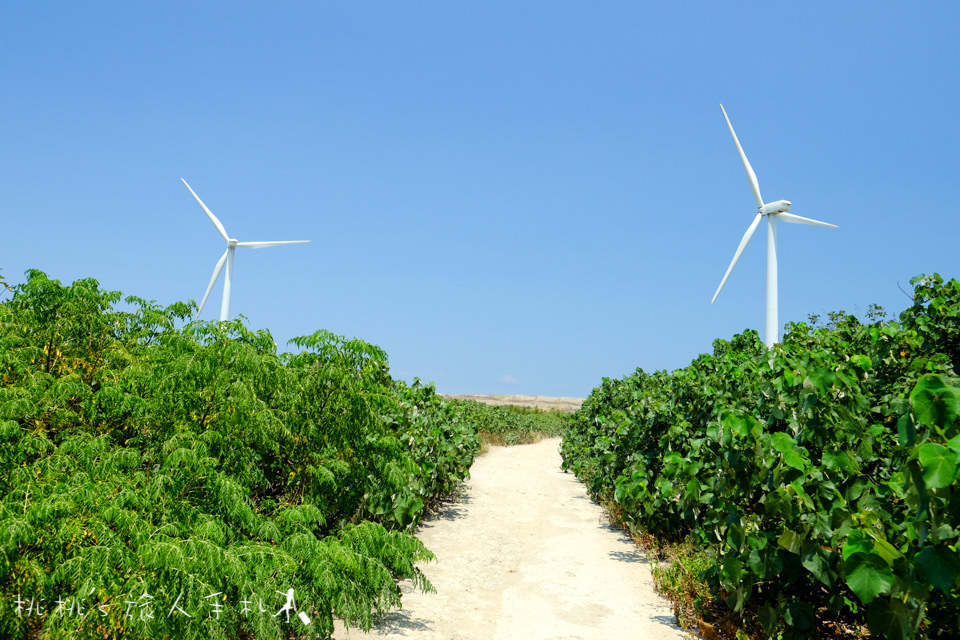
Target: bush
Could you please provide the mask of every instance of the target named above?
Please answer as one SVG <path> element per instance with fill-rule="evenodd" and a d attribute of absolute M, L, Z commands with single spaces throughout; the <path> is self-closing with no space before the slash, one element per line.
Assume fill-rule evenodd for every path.
<path fill-rule="evenodd" d="M 507 446 L 536 443 L 545 437 L 561 437 L 568 427 L 570 414 L 557 410 L 547 411 L 526 407 L 489 405 L 473 400 L 449 400 L 457 409 L 462 418 L 477 427 L 485 444 L 500 446 Z"/>
<path fill-rule="evenodd" d="M 935 276 L 915 279 L 914 305 L 894 321 L 883 321 L 876 312 L 870 325 L 840 312 L 826 325 L 791 323 L 781 343 L 768 351 L 753 331 L 714 344 L 714 355 L 702 355 L 685 369 L 649 375 L 640 370 L 621 381 L 605 379 L 575 416 L 562 446 L 565 468 L 574 471 L 597 497 L 616 500 L 629 527 L 675 542 L 691 536 L 717 559 L 704 575 L 718 602 L 769 636 L 810 637 L 826 619 L 868 625 L 873 633 L 887 637 L 957 637 L 960 614 L 960 490 L 960 438 L 956 421 L 960 406 L 955 370 L 960 354 L 960 283 Z"/>
<path fill-rule="evenodd" d="M 411 578 L 420 589 L 432 588 L 416 564 L 433 556 L 410 532 L 430 503 L 464 477 L 479 448 L 479 434 L 426 386 L 409 388 L 389 376 L 386 354 L 375 346 L 320 331 L 293 341 L 303 352 L 279 355 L 268 331 L 248 331 L 241 322 L 187 322 L 195 307 L 180 302 L 165 309 L 136 298 L 125 299 L 132 311 L 114 310 L 121 294 L 101 290 L 95 280 L 81 280 L 67 287 L 34 270 L 0 309 L 0 636 L 5 638 L 52 637 L 91 638 L 258 638 L 330 635 L 333 615 L 368 629 L 375 615 L 400 604 L 399 578 Z"/>

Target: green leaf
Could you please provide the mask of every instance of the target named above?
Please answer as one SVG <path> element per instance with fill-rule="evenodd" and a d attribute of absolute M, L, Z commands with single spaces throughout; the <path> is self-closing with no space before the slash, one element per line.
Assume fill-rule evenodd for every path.
<path fill-rule="evenodd" d="M 869 603 L 880 594 L 888 594 L 894 583 L 894 575 L 889 565 L 880 555 L 873 553 L 858 552 L 851 555 L 844 564 L 845 578 L 847 584 L 864 603 Z"/>
<path fill-rule="evenodd" d="M 928 546 L 923 549 L 914 557 L 913 562 L 921 576 L 935 586 L 946 592 L 955 584 L 960 584 L 960 555 L 946 546 L 936 545 L 938 546 Z"/>
<path fill-rule="evenodd" d="M 866 487 L 866 483 L 861 479 L 856 479 L 854 483 L 847 488 L 845 492 L 845 496 L 848 501 L 855 501 L 862 495 Z"/>
<path fill-rule="evenodd" d="M 910 397 L 914 414 L 919 422 L 926 425 L 944 428 L 952 424 L 960 412 L 960 389 L 946 383 L 942 376 L 935 374 L 928 374 L 923 376 L 911 392 Z"/>
<path fill-rule="evenodd" d="M 778 625 L 780 616 L 778 608 L 769 602 L 762 605 L 758 611 L 760 621 L 764 631 L 767 635 L 772 637 Z"/>
<path fill-rule="evenodd" d="M 909 613 L 903 602 L 897 599 L 881 599 L 872 603 L 868 609 L 867 614 L 868 625 L 871 633 L 892 640 L 903 640 L 911 636 L 911 626 Z"/>
<path fill-rule="evenodd" d="M 896 337 L 899 330 L 898 326 L 893 323 L 889 323 L 883 325 L 881 329 L 882 333 L 888 336 L 892 337 Z"/>
<path fill-rule="evenodd" d="M 882 538 L 877 534 L 871 532 L 870 534 L 873 539 L 874 545 L 873 551 L 880 556 L 891 566 L 899 558 L 903 557 L 902 553 L 888 541 Z"/>
<path fill-rule="evenodd" d="M 743 563 L 737 558 L 728 556 L 724 558 L 721 567 L 720 576 L 721 584 L 727 589 L 731 591 L 735 590 L 740 583 L 743 571 Z"/>
<path fill-rule="evenodd" d="M 811 605 L 806 602 L 794 600 L 788 603 L 784 609 L 784 620 L 791 626 L 802 632 L 808 632 L 813 630 L 816 622 L 816 615 Z"/>
<path fill-rule="evenodd" d="M 726 541 L 728 545 L 733 549 L 739 552 L 742 548 L 745 541 L 745 536 L 743 526 L 734 523 L 728 526 Z"/>
<path fill-rule="evenodd" d="M 901 447 L 910 447 L 914 445 L 916 441 L 916 430 L 912 418 L 909 414 L 905 414 L 898 419 L 897 424 L 899 442 Z"/>
<path fill-rule="evenodd" d="M 817 391 L 818 396 L 823 397 L 829 397 L 831 388 L 836 381 L 836 374 L 832 371 L 824 369 L 817 369 L 808 374 L 808 378 Z"/>
<path fill-rule="evenodd" d="M 780 557 L 779 548 L 769 547 L 763 550 L 752 549 L 750 553 L 748 561 L 751 569 L 757 576 L 763 579 L 770 579 L 775 577 L 782 571 L 784 566 Z"/>
<path fill-rule="evenodd" d="M 801 560 L 801 564 L 819 580 L 825 584 L 830 585 L 830 579 L 827 573 L 829 565 L 823 551 L 818 545 L 808 541 L 802 545 Z"/>
<path fill-rule="evenodd" d="M 855 354 L 850 357 L 851 363 L 865 370 L 870 368 L 872 365 L 872 360 L 865 355 L 859 354 Z"/>
<path fill-rule="evenodd" d="M 720 441 L 720 425 L 714 422 L 708 425 L 706 432 L 707 437 L 715 441 Z"/>
<path fill-rule="evenodd" d="M 771 441 L 773 448 L 782 454 L 784 458 L 784 462 L 789 466 L 802 471 L 806 468 L 805 460 L 797 449 L 794 439 L 787 433 L 780 432 L 773 434 Z"/>
<path fill-rule="evenodd" d="M 858 529 L 851 531 L 842 549 L 842 556 L 845 561 L 855 553 L 862 552 L 868 553 L 872 551 L 874 547 L 873 537 Z"/>
<path fill-rule="evenodd" d="M 952 451 L 960 453 L 960 434 L 952 438 L 946 442 L 946 446 Z"/>
<path fill-rule="evenodd" d="M 779 546 L 795 554 L 799 554 L 803 538 L 801 535 L 787 528 L 781 535 L 778 540 Z"/>
<path fill-rule="evenodd" d="M 919 456 L 920 462 L 923 467 L 923 478 L 928 488 L 936 489 L 949 486 L 953 481 L 957 473 L 958 454 L 937 443 L 926 443 L 919 448 Z"/>
<path fill-rule="evenodd" d="M 804 414 L 817 403 L 817 394 L 811 391 L 801 395 L 802 399 L 800 409 L 800 413 Z"/>
<path fill-rule="evenodd" d="M 848 470 L 852 467 L 850 456 L 844 451 L 823 450 L 822 462 L 823 466 L 830 470 Z"/>

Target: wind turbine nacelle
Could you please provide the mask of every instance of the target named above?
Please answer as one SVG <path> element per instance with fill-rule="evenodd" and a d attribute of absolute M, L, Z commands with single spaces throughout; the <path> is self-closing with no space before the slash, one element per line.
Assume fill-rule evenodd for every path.
<path fill-rule="evenodd" d="M 759 213 L 762 215 L 767 215 L 788 212 L 791 206 L 791 202 L 785 200 L 781 200 L 765 204 L 759 208 Z"/>

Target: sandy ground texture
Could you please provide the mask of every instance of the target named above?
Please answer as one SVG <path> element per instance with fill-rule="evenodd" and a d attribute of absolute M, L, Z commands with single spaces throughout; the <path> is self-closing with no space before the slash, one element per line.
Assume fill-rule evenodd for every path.
<path fill-rule="evenodd" d="M 676 625 L 670 604 L 654 592 L 648 563 L 627 535 L 610 527 L 602 509 L 588 498 L 584 487 L 575 477 L 560 470 L 559 438 L 551 438 L 532 445 L 493 448 L 475 461 L 462 495 L 421 527 L 417 534 L 438 559 L 422 568 L 437 590 L 437 594 L 417 594 L 404 582 L 403 608 L 387 615 L 371 634 L 338 626 L 334 639 L 397 638 L 432 640 L 590 640 L 629 638 L 651 640 L 688 638 Z"/>
<path fill-rule="evenodd" d="M 585 398 L 518 395 L 514 394 L 508 395 L 469 395 L 439 394 L 443 397 L 468 400 L 473 400 L 490 405 L 509 405 L 547 410 L 557 410 L 569 412 L 578 411 Z"/>

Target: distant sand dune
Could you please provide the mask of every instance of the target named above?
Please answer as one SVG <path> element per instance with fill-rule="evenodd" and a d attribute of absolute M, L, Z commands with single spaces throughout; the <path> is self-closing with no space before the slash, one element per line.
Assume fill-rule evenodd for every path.
<path fill-rule="evenodd" d="M 571 412 L 579 410 L 585 398 L 518 395 L 472 395 L 440 394 L 441 396 L 454 399 L 473 400 L 489 405 L 514 406 L 547 410 L 557 410 Z"/>

